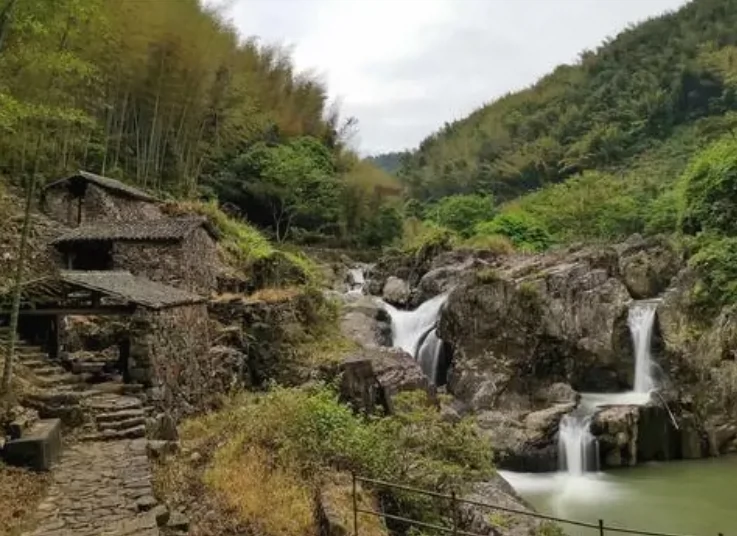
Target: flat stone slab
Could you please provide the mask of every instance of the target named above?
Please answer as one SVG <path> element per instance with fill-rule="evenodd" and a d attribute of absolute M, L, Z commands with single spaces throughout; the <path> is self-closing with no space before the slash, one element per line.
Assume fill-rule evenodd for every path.
<path fill-rule="evenodd" d="M 48 471 L 58 459 L 61 451 L 61 419 L 44 419 L 36 422 L 19 438 L 7 442 L 2 452 L 3 457 L 8 464 L 12 465 L 29 467 L 39 471 Z"/>

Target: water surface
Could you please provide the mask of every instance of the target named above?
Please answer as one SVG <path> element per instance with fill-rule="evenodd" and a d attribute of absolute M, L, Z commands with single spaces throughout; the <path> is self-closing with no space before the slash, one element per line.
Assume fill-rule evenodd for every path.
<path fill-rule="evenodd" d="M 530 474 L 506 472 L 502 473 L 518 492 L 540 512 L 558 517 L 596 523 L 600 517 L 609 526 L 696 536 L 717 536 L 720 532 L 727 536 L 737 536 L 737 456 L 713 459 L 644 464 L 635 468 L 573 476 L 562 473 Z M 563 526 L 570 536 L 598 536 L 598 530 Z"/>

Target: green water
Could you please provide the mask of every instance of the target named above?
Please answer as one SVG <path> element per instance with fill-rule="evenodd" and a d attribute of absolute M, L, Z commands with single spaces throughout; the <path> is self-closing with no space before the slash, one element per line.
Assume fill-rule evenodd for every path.
<path fill-rule="evenodd" d="M 737 536 L 737 456 L 713 459 L 648 464 L 634 468 L 574 477 L 563 474 L 538 474 L 502 473 L 520 494 L 540 512 L 558 517 L 594 523 L 601 517 L 608 526 L 695 536 L 717 536 L 720 532 L 727 536 Z M 598 536 L 598 530 L 562 526 L 570 536 Z M 604 532 L 611 535 L 620 533 Z"/>

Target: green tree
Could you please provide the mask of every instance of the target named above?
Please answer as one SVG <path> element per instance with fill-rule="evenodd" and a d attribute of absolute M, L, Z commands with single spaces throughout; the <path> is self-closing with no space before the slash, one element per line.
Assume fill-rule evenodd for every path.
<path fill-rule="evenodd" d="M 497 216 L 493 220 L 476 225 L 475 230 L 476 235 L 485 236 L 499 235 L 508 237 L 515 246 L 521 249 L 533 251 L 543 251 L 552 245 L 552 239 L 546 228 L 533 216 L 523 211 L 518 210 L 503 213 Z"/>
<path fill-rule="evenodd" d="M 428 217 L 439 225 L 446 227 L 466 237 L 472 235 L 475 224 L 490 219 L 493 215 L 494 210 L 493 199 L 489 196 L 473 195 L 453 195 L 442 199 L 427 211 Z"/>

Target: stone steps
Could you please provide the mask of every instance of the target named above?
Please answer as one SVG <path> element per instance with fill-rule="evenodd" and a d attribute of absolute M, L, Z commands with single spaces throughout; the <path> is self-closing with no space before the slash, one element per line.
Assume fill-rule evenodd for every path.
<path fill-rule="evenodd" d="M 33 367 L 33 372 L 38 376 L 42 376 L 46 377 L 64 375 L 66 371 L 62 367 L 54 365 L 47 361 L 43 366 Z M 23 366 L 28 366 L 27 362 L 23 362 Z"/>
<path fill-rule="evenodd" d="M 57 372 L 46 376 L 38 376 L 37 379 L 40 386 L 44 388 L 51 388 L 64 385 L 76 385 L 85 383 L 85 378 L 78 375 L 63 373 L 60 374 Z"/>
<path fill-rule="evenodd" d="M 102 422 L 97 421 L 97 427 L 100 432 L 104 432 L 109 430 L 116 431 L 124 431 L 143 426 L 145 430 L 146 419 L 144 415 L 137 417 L 133 417 L 128 419 L 116 421 Z"/>
<path fill-rule="evenodd" d="M 93 442 L 102 441 L 112 441 L 143 438 L 146 436 L 146 429 L 145 425 L 141 425 L 122 430 L 106 430 L 95 433 L 84 435 L 80 438 L 83 441 Z"/>
<path fill-rule="evenodd" d="M 96 421 L 99 423 L 106 423 L 123 421 L 134 418 L 145 417 L 147 412 L 141 407 L 140 409 L 133 409 L 123 410 L 111 413 L 101 413 L 96 416 Z"/>

